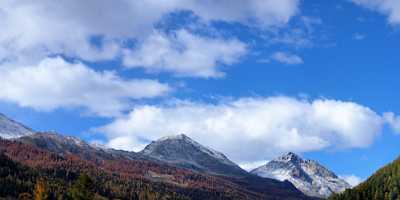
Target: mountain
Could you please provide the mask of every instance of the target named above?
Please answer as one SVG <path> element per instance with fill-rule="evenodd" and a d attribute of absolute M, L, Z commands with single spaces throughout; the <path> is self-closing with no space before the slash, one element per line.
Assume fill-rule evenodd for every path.
<path fill-rule="evenodd" d="M 18 134 L 18 137 L 0 138 L 0 192 L 0 198 L 17 199 L 21 195 L 29 196 L 34 193 L 35 186 L 38 182 L 46 182 L 48 192 L 52 199 L 64 199 L 73 183 L 82 175 L 87 175 L 93 179 L 93 192 L 104 199 L 187 199 L 234 200 L 247 199 L 262 200 L 266 199 L 287 200 L 307 200 L 316 199 L 305 195 L 297 189 L 289 182 L 260 177 L 249 173 L 243 170 L 221 153 L 205 147 L 184 135 L 163 138 L 149 144 L 143 151 L 139 153 L 109 149 L 89 144 L 79 138 L 68 136 L 54 132 L 35 132 L 31 131 L 25 134 Z M 18 133 L 20 129 L 32 130 L 3 116 L 7 125 L 14 122 L 19 128 L 14 129 Z M 11 130 L 8 135 L 17 135 Z"/>
<path fill-rule="evenodd" d="M 380 169 L 376 172 L 364 182 L 355 187 L 356 188 L 349 189 L 344 192 L 340 194 L 333 195 L 328 199 L 333 200 L 351 200 L 355 199 L 376 200 L 395 200 L 400 199 L 400 158 Z"/>
<path fill-rule="evenodd" d="M 67 196 L 74 182 L 76 183 L 80 176 L 85 175 L 91 177 L 90 191 L 94 193 L 98 198 L 92 199 L 118 199 L 125 200 L 136 199 L 140 200 L 163 199 L 167 200 L 171 199 L 184 200 L 192 199 L 196 200 L 209 199 L 217 200 L 242 199 L 262 199 L 262 196 L 253 193 L 249 191 L 242 190 L 239 186 L 225 180 L 194 173 L 176 168 L 159 165 L 152 163 L 139 161 L 119 160 L 107 160 L 102 162 L 96 163 L 90 160 L 82 159 L 78 156 L 73 154 L 61 156 L 51 152 L 38 148 L 34 145 L 26 144 L 12 140 L 6 140 L 0 139 L 0 199 L 14 200 L 21 199 L 32 199 L 35 189 L 41 183 L 42 192 L 48 195 L 49 199 L 75 199 Z"/>
<path fill-rule="evenodd" d="M 313 199 L 305 196 L 299 191 L 289 182 L 282 182 L 271 179 L 262 178 L 251 174 L 237 167 L 237 165 L 230 161 L 222 154 L 201 145 L 184 135 L 162 138 L 149 145 L 146 151 L 138 153 L 101 148 L 88 144 L 77 138 L 63 135 L 52 132 L 43 132 L 19 138 L 14 141 L 50 152 L 55 153 L 59 156 L 66 157 L 77 157 L 95 164 L 99 167 L 107 169 L 111 164 L 113 173 L 127 173 L 126 170 L 129 169 L 128 175 L 132 173 L 131 170 L 135 171 L 135 176 L 146 177 L 154 181 L 178 184 L 187 183 L 188 179 L 192 181 L 191 185 L 201 186 L 215 192 L 219 191 L 222 196 L 227 195 L 234 195 L 236 199 L 248 198 L 253 199 Z M 152 149 L 155 153 L 159 151 L 163 152 L 163 149 L 168 149 L 170 160 L 161 160 L 160 156 L 156 157 L 147 155 Z M 177 160 L 182 161 L 184 156 L 186 162 L 190 158 L 192 159 L 191 163 L 197 162 L 204 165 L 200 170 L 199 165 L 183 164 Z M 218 173 L 208 170 L 220 170 Z M 182 148 L 178 151 L 175 146 Z M 213 198 L 208 194 L 207 199 Z M 182 177 L 183 172 L 188 175 Z M 185 156 L 179 154 L 183 151 Z M 217 165 L 219 168 L 212 168 Z M 171 142 L 175 144 L 171 147 Z M 170 149 L 176 150 L 175 153 Z M 188 148 L 188 144 L 192 149 Z M 206 170 L 204 166 L 208 167 Z"/>
<path fill-rule="evenodd" d="M 156 195 L 152 198 L 170 196 L 163 199 L 224 199 L 246 199 L 309 200 L 314 199 L 304 195 L 288 182 L 283 182 L 259 177 L 249 174 L 243 178 L 214 175 L 184 168 L 140 156 L 132 157 L 130 152 L 103 149 L 94 147 L 76 138 L 53 133 L 37 133 L 33 135 L 11 140 L 0 139 L 0 155 L 3 154 L 21 167 L 29 169 L 30 174 L 24 174 L 24 171 L 14 170 L 12 174 L 0 173 L 0 183 L 7 183 L 8 187 L 4 190 L 0 190 L 0 198 L 8 195 L 19 196 L 15 191 L 32 193 L 33 187 L 32 180 L 36 180 L 40 177 L 44 177 L 52 187 L 52 194 L 66 194 L 67 186 L 81 174 L 87 174 L 94 179 L 96 186 L 96 192 L 103 197 L 122 199 L 136 199 L 141 195 Z M 10 166 L 4 166 L 3 172 L 7 172 Z M 9 175 L 15 176 L 11 184 Z M 0 163 L 0 172 L 2 167 L 3 163 Z M 151 199 L 146 197 L 138 199 Z"/>
<path fill-rule="evenodd" d="M 283 180 L 287 180 L 294 184 L 299 190 L 308 195 L 323 198 L 328 198 L 331 194 L 343 192 L 346 189 L 352 187 L 347 183 L 332 172 L 315 161 L 302 159 L 301 157 L 291 152 L 290 152 L 273 160 L 262 166 L 251 171 L 251 173 L 264 177 L 272 178 L 283 181 Z"/>
<path fill-rule="evenodd" d="M 21 124 L 15 121 L 8 118 L 4 115 L 0 113 L 0 138 L 4 138 L 8 139 L 17 138 L 28 135 L 31 135 L 35 132 L 28 128 Z"/>
<path fill-rule="evenodd" d="M 211 175 L 222 178 L 229 181 L 234 184 L 240 185 L 242 189 L 261 193 L 264 197 L 261 199 L 283 199 L 287 200 L 292 199 L 315 199 L 303 195 L 300 191 L 295 188 L 290 182 L 261 177 L 247 172 L 231 161 L 223 154 L 210 148 L 204 146 L 193 140 L 184 134 L 165 137 L 152 142 L 148 145 L 139 153 L 144 156 L 151 158 L 160 162 L 190 170 Z"/>
<path fill-rule="evenodd" d="M 24 136 L 16 139 L 15 140 L 26 144 L 30 144 L 42 149 L 64 156 L 65 155 L 76 155 L 84 159 L 100 161 L 104 160 L 121 159 L 133 160 L 137 159 L 141 156 L 134 152 L 130 152 L 122 151 L 111 149 L 101 148 L 97 146 L 89 144 L 82 140 L 76 137 L 70 136 L 65 136 L 61 134 L 54 132 L 38 132 L 31 135 Z"/>
<path fill-rule="evenodd" d="M 183 134 L 180 135 L 165 137 L 151 143 L 144 148 L 140 153 L 143 155 L 156 159 L 160 161 L 169 163 L 173 165 L 179 166 L 195 170 L 219 175 L 236 176 L 242 176 L 248 173 L 247 172 L 231 161 L 223 154 L 200 144 Z"/>

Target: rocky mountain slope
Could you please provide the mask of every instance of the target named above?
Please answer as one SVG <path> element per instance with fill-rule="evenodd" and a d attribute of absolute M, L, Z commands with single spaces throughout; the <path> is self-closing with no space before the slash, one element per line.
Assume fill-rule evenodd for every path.
<path fill-rule="evenodd" d="M 104 160 L 117 159 L 121 159 L 132 160 L 139 159 L 140 155 L 134 152 L 121 151 L 112 149 L 102 148 L 89 144 L 82 140 L 78 138 L 71 136 L 65 136 L 61 134 L 54 132 L 39 132 L 34 134 L 26 136 L 21 137 L 14 140 L 21 142 L 25 144 L 29 144 L 37 147 L 63 156 L 73 154 L 85 159 L 101 161 Z"/>
<path fill-rule="evenodd" d="M 329 197 L 331 194 L 343 192 L 345 189 L 350 188 L 350 185 L 332 172 L 315 161 L 311 160 L 306 160 L 295 154 L 290 152 L 279 157 L 273 160 L 262 166 L 251 171 L 251 173 L 258 175 L 262 177 L 266 177 L 275 179 L 283 181 L 283 180 L 287 180 L 294 184 L 296 187 L 304 193 L 310 196 L 325 198 Z"/>
<path fill-rule="evenodd" d="M 26 127 L 23 125 L 8 118 L 4 115 L 0 113 L 0 138 L 10 139 L 14 138 L 18 138 L 24 136 L 31 135 L 35 132 L 31 130 L 32 129 Z"/>
<path fill-rule="evenodd" d="M 139 153 L 161 161 L 191 169 L 211 173 L 222 175 L 231 175 L 242 176 L 248 173 L 242 169 L 237 165 L 228 159 L 225 155 L 210 148 L 208 148 L 200 144 L 183 134 L 180 135 L 165 137 L 151 143 L 142 151 Z"/>

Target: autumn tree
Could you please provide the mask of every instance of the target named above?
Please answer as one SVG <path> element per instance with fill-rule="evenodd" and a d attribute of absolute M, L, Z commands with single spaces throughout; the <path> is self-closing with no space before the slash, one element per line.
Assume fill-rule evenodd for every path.
<path fill-rule="evenodd" d="M 21 193 L 20 195 L 19 193 L 18 199 L 21 200 L 31 200 L 32 199 L 32 195 L 29 193 Z"/>
<path fill-rule="evenodd" d="M 47 200 L 48 198 L 48 194 L 46 181 L 42 178 L 39 178 L 36 183 L 35 187 L 34 196 L 34 200 Z"/>

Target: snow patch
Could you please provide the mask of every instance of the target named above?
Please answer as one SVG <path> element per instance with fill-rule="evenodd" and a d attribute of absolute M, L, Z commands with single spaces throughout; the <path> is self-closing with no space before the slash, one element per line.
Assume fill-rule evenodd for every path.
<path fill-rule="evenodd" d="M 298 189 L 307 195 L 323 198 L 327 198 L 333 193 L 338 193 L 342 192 L 346 189 L 351 187 L 350 184 L 337 176 L 332 172 L 315 161 L 311 160 L 305 160 L 293 153 L 287 153 L 269 162 L 265 165 L 255 169 L 251 173 L 258 175 L 262 177 L 270 178 L 282 181 L 286 180 L 290 182 Z"/>

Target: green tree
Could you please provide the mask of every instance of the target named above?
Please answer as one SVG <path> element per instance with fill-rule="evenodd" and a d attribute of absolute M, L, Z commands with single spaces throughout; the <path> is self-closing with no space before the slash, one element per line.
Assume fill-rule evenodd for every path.
<path fill-rule="evenodd" d="M 400 191 L 399 193 L 400 185 L 400 159 L 395 160 L 395 161 L 380 169 L 372 176 L 362 183 L 356 187 L 352 189 L 347 190 L 340 194 L 333 195 L 330 200 L 365 200 L 369 199 L 378 200 L 400 200 Z"/>
<path fill-rule="evenodd" d="M 86 174 L 81 174 L 77 180 L 70 189 L 69 191 L 69 195 L 71 199 L 76 200 L 92 200 L 94 196 L 93 188 L 94 186 L 93 180 Z"/>

